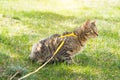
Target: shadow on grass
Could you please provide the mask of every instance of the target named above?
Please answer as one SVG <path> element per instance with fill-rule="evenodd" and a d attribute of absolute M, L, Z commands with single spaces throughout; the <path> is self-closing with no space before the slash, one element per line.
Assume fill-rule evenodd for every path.
<path fill-rule="evenodd" d="M 99 75 L 95 73 L 98 78 L 97 80 L 106 79 L 116 80 L 119 79 L 120 76 L 117 74 L 120 74 L 120 62 L 119 64 L 120 60 L 120 55 L 117 55 L 113 53 L 108 50 L 102 49 L 104 50 L 99 51 L 101 50 L 98 51 L 98 50 L 91 54 L 93 55 L 89 56 L 91 55 L 88 55 L 92 53 L 87 54 L 83 53 L 82 53 L 75 58 L 75 59 L 79 65 L 84 67 L 85 68 L 88 66 L 93 68 L 94 69 L 98 71 L 95 71 L 99 73 Z M 114 78 L 113 76 L 114 74 Z"/>
<path fill-rule="evenodd" d="M 4 49 L 4 53 L 1 53 L 0 51 L 0 66 L 4 68 L 4 70 L 1 74 L 0 76 L 0 80 L 2 79 L 3 80 L 7 80 L 11 75 L 12 74 L 13 74 L 18 70 L 20 69 L 21 71 L 22 69 L 24 74 L 25 70 L 23 70 L 26 65 L 28 62 L 28 57 L 27 57 L 30 52 L 29 47 L 31 45 L 26 43 L 30 40 L 29 39 L 27 35 L 16 36 L 12 37 L 8 37 L 1 35 L 0 36 L 0 43 L 4 44 L 0 47 L 3 47 Z"/>
<path fill-rule="evenodd" d="M 29 49 L 28 49 L 30 45 L 31 44 L 26 43 L 29 41 L 29 36 L 28 35 L 24 35 L 24 34 L 20 36 L 8 37 L 0 35 L 0 42 L 6 46 L 6 49 L 10 50 L 12 54 L 17 54 L 23 56 L 21 55 L 27 54 Z M 27 52 L 26 53 L 26 51 L 27 51 Z"/>
<path fill-rule="evenodd" d="M 41 32 L 42 34 L 41 30 L 42 32 L 42 29 L 47 29 L 45 30 L 51 29 L 51 31 L 56 30 L 63 29 L 64 31 L 66 27 L 68 29 L 72 27 L 77 27 L 81 25 L 81 21 L 82 23 L 87 20 L 84 18 L 72 16 L 66 16 L 59 14 L 51 12 L 43 11 L 45 12 L 41 11 L 28 11 L 30 12 L 24 11 L 20 11 L 22 12 L 15 12 L 15 16 L 14 14 L 13 19 L 17 19 L 22 21 L 22 23 L 26 25 L 30 28 L 37 31 Z M 73 24 L 73 26 L 69 26 L 72 24 Z"/>
<path fill-rule="evenodd" d="M 48 65 L 48 66 L 43 68 L 35 74 L 32 75 L 26 78 L 26 79 L 31 80 L 35 79 L 44 80 L 82 80 L 80 79 L 84 80 L 88 80 L 86 79 L 90 78 L 88 79 L 92 78 L 96 78 L 96 76 L 90 72 L 89 71 L 85 74 L 82 70 L 82 72 L 76 72 L 73 70 L 71 70 L 69 65 L 61 64 L 51 64 L 53 65 Z"/>
<path fill-rule="evenodd" d="M 2 78 L 6 78 L 2 76 L 5 76 L 4 73 L 6 69 L 6 66 L 2 66 L 5 65 L 9 64 L 9 62 L 6 62 L 8 58 L 9 59 L 11 57 L 2 52 L 0 52 L 0 80 L 6 80 Z"/>

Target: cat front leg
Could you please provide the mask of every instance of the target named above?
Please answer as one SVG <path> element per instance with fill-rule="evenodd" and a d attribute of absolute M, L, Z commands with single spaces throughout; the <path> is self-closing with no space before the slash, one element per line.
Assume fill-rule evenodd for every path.
<path fill-rule="evenodd" d="M 71 57 L 66 57 L 65 63 L 68 64 L 73 64 L 73 61 Z"/>
<path fill-rule="evenodd" d="M 68 64 L 77 64 L 74 60 L 71 54 L 72 54 L 73 50 L 69 50 L 71 51 L 67 51 L 64 55 L 66 64 L 67 63 Z"/>
<path fill-rule="evenodd" d="M 45 60 L 41 59 L 40 59 L 36 62 L 40 65 L 44 64 Z"/>

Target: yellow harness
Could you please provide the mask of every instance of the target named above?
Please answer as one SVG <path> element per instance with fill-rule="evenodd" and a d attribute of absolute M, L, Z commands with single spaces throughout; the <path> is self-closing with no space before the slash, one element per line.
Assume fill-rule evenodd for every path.
<path fill-rule="evenodd" d="M 61 35 L 60 38 L 69 37 L 69 36 L 78 37 L 72 32 L 71 34 Z"/>

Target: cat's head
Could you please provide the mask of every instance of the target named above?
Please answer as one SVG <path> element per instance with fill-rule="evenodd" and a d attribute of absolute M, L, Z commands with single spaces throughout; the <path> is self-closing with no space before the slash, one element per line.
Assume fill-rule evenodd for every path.
<path fill-rule="evenodd" d="M 88 20 L 83 24 L 82 28 L 83 27 L 84 34 L 89 38 L 93 38 L 98 36 L 98 31 L 94 20 L 92 23 L 90 20 Z"/>

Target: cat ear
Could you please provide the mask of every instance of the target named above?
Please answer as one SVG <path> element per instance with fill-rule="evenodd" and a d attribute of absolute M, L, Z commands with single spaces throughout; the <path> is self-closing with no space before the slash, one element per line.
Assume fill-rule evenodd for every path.
<path fill-rule="evenodd" d="M 86 27 L 88 27 L 89 23 L 90 25 L 90 20 L 88 19 L 84 24 L 83 26 Z"/>
<path fill-rule="evenodd" d="M 90 23 L 94 24 L 97 22 L 95 20 L 92 22 Z"/>

